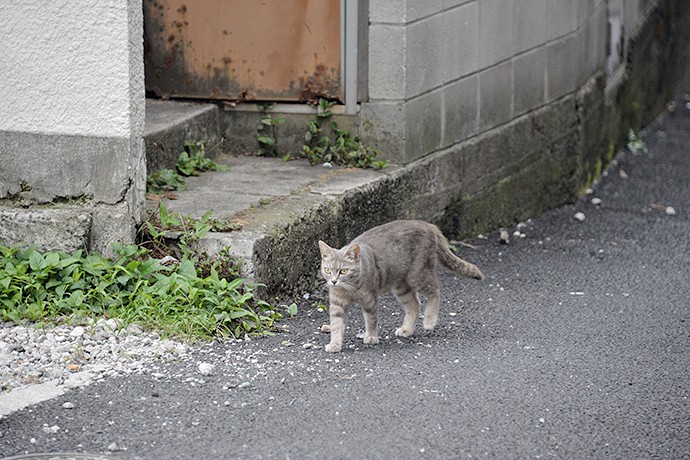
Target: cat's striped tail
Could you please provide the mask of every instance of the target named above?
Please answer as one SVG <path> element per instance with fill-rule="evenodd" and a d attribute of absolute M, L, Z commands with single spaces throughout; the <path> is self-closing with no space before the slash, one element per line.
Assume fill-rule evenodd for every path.
<path fill-rule="evenodd" d="M 440 230 L 436 229 L 436 250 L 438 258 L 442 265 L 459 275 L 470 277 L 480 280 L 484 280 L 484 275 L 477 266 L 458 257 L 450 250 L 447 240 Z"/>

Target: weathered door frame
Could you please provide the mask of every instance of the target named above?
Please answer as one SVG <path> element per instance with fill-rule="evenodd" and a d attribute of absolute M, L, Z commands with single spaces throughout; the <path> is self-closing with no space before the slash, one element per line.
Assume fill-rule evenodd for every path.
<path fill-rule="evenodd" d="M 368 0 L 341 0 L 341 70 L 345 98 L 344 105 L 346 114 L 356 114 L 358 109 L 358 103 L 367 99 L 367 78 L 368 62 L 366 50 L 368 30 Z"/>

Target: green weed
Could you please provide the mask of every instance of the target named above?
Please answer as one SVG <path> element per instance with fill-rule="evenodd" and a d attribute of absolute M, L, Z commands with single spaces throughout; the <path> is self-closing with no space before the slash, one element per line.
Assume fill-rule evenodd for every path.
<path fill-rule="evenodd" d="M 257 130 L 256 138 L 259 145 L 257 152 L 257 156 L 277 156 L 279 151 L 276 127 L 285 122 L 285 119 L 281 117 L 274 117 L 269 113 L 267 111 L 270 106 L 270 104 L 259 106 L 262 113 L 259 126 Z"/>
<path fill-rule="evenodd" d="M 388 165 L 388 161 L 374 160 L 379 152 L 362 142 L 358 135 L 354 135 L 347 130 L 340 129 L 336 122 L 332 120 L 330 127 L 335 140 L 323 133 L 322 123 L 332 115 L 331 107 L 334 103 L 320 98 L 316 107 L 317 111 L 308 124 L 304 137 L 305 143 L 302 148 L 302 153 L 312 165 L 327 162 L 350 167 L 381 169 Z"/>
<path fill-rule="evenodd" d="M 158 329 L 165 334 L 190 338 L 205 338 L 231 336 L 267 331 L 280 315 L 266 303 L 255 298 L 253 292 L 254 286 L 236 275 L 231 279 L 219 276 L 221 261 L 211 263 L 207 274 L 202 274 L 193 260 L 185 257 L 173 266 L 165 266 L 146 249 L 135 245 L 126 246 L 115 244 L 117 258 L 113 260 L 95 254 L 83 255 L 81 251 L 71 254 L 60 252 L 40 252 L 33 248 L 23 249 L 0 246 L 0 321 L 25 322 L 57 321 L 90 317 L 116 317 L 126 324 L 135 322 L 145 327 Z"/>
<path fill-rule="evenodd" d="M 206 156 L 206 141 L 184 141 L 184 149 L 180 154 L 174 170 L 170 169 L 163 169 L 152 174 L 147 179 L 147 192 L 155 194 L 164 194 L 165 192 L 172 191 L 185 190 L 186 185 L 184 177 L 197 176 L 202 172 L 211 171 L 226 171 L 229 167 L 226 165 L 218 164 Z"/>

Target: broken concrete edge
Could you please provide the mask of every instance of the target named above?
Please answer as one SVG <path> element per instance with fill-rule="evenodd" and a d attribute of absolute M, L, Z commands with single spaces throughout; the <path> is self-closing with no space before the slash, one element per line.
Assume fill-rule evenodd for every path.
<path fill-rule="evenodd" d="M 99 253 L 111 258 L 114 254 L 113 241 L 130 244 L 135 242 L 136 231 L 139 223 L 132 217 L 127 205 L 124 203 L 117 206 L 61 206 L 25 209 L 0 207 L 0 243 L 8 247 L 35 247 L 39 252 L 56 251 L 73 253 L 79 250 Z"/>

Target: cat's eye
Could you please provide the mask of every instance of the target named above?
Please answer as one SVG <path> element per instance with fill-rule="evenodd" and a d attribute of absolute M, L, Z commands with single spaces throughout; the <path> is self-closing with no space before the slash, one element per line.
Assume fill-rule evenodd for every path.
<path fill-rule="evenodd" d="M 339 272 L 342 276 L 343 275 L 347 274 L 349 270 L 346 268 L 344 268 L 339 271 Z"/>
<path fill-rule="evenodd" d="M 331 273 L 331 269 L 326 267 L 326 268 L 323 269 L 324 273 L 329 274 Z"/>

